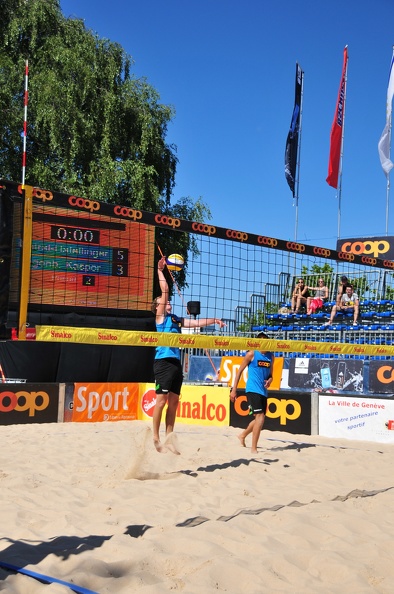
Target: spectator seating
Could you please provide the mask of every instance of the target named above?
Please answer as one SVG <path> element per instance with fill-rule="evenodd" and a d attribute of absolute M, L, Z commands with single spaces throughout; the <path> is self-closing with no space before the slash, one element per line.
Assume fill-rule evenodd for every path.
<path fill-rule="evenodd" d="M 252 331 L 265 331 L 285 340 L 298 340 L 328 342 L 346 342 L 354 344 L 394 345 L 394 300 L 367 300 L 360 300 L 360 312 L 357 326 L 353 326 L 353 316 L 339 313 L 334 319 L 333 324 L 329 326 L 322 326 L 329 320 L 331 309 L 336 301 L 328 301 L 321 310 L 316 313 L 309 315 L 305 313 L 291 314 L 278 313 L 266 315 L 266 324 L 252 327 Z M 296 353 L 282 353 L 285 357 L 300 356 Z M 387 357 L 377 357 L 371 357 L 371 359 L 386 359 Z M 354 355 L 349 355 L 348 358 L 361 358 Z M 284 304 L 286 308 L 290 304 Z"/>

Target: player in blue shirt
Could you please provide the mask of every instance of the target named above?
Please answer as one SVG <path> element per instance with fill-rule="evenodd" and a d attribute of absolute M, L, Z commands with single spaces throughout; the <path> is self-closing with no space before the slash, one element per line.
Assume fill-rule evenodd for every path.
<path fill-rule="evenodd" d="M 175 453 L 180 453 L 170 444 L 166 447 L 161 444 L 159 434 L 162 412 L 167 402 L 167 408 L 165 420 L 167 437 L 173 432 L 183 379 L 182 365 L 180 358 L 180 351 L 179 347 L 161 346 L 156 348 L 154 367 L 156 402 L 153 414 L 153 441 L 158 452 L 165 452 L 168 448 Z M 164 269 L 166 265 L 166 260 L 164 256 L 158 263 L 158 273 L 161 295 L 153 301 L 152 310 L 156 317 L 156 327 L 158 332 L 181 333 L 181 328 L 198 328 L 216 324 L 221 328 L 226 325 L 221 319 L 213 318 L 196 319 L 186 318 L 180 318 L 173 314 L 171 304 L 169 300 L 169 290 L 167 281 L 164 274 Z"/>
<path fill-rule="evenodd" d="M 242 446 L 246 447 L 245 438 L 252 432 L 252 441 L 251 454 L 258 454 L 257 445 L 264 422 L 267 408 L 267 402 L 268 388 L 272 381 L 272 377 L 274 357 L 273 353 L 265 351 L 248 351 L 245 356 L 236 375 L 233 386 L 230 393 L 230 398 L 233 403 L 237 396 L 237 387 L 242 374 L 246 367 L 248 368 L 248 377 L 245 392 L 248 402 L 250 414 L 254 414 L 254 418 L 238 437 Z M 263 331 L 257 335 L 257 338 L 265 339 L 269 338 Z"/>

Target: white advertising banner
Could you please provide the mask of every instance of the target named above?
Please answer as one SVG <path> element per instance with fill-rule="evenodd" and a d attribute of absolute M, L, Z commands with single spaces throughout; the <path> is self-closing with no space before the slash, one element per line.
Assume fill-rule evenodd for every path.
<path fill-rule="evenodd" d="M 328 437 L 341 438 L 388 443 L 394 443 L 394 400 L 382 398 L 378 399 L 358 397 L 349 397 L 332 394 L 328 395 L 319 395 L 319 434 Z"/>

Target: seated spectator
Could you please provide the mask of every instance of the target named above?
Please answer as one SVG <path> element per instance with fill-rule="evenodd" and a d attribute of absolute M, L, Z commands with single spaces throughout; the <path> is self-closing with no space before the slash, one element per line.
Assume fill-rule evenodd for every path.
<path fill-rule="evenodd" d="M 309 295 L 308 287 L 305 285 L 304 281 L 301 277 L 297 283 L 292 295 L 291 308 L 291 313 L 299 313 L 300 309 L 302 305 L 306 305 L 307 299 Z"/>
<path fill-rule="evenodd" d="M 358 296 L 353 290 L 353 285 L 346 285 L 346 291 L 342 297 L 339 305 L 334 305 L 332 309 L 329 322 L 325 323 L 324 326 L 331 325 L 337 313 L 341 313 L 345 314 L 353 315 L 353 325 L 357 325 L 357 321 L 359 312 L 359 301 Z"/>
<path fill-rule="evenodd" d="M 336 299 L 336 305 L 340 305 L 342 298 L 342 297 L 346 292 L 346 287 L 350 285 L 350 283 L 348 279 L 344 274 L 342 277 L 341 275 L 341 280 L 340 284 L 338 288 Z"/>
<path fill-rule="evenodd" d="M 306 305 L 307 311 L 308 316 L 313 313 L 317 310 L 323 307 L 324 303 L 328 298 L 328 288 L 329 287 L 325 286 L 324 279 L 319 278 L 318 283 L 318 287 L 312 287 L 308 286 L 307 289 L 316 291 L 314 297 L 308 296 L 307 299 Z"/>

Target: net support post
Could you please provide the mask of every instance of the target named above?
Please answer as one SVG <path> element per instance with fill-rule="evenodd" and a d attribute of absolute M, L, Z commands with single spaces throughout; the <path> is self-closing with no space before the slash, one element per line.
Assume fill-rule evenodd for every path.
<path fill-rule="evenodd" d="M 22 239 L 21 262 L 21 271 L 20 294 L 19 308 L 18 337 L 19 340 L 26 340 L 27 318 L 28 303 L 30 287 L 31 255 L 32 249 L 32 218 L 33 186 L 24 186 L 23 191 L 23 228 Z"/>

